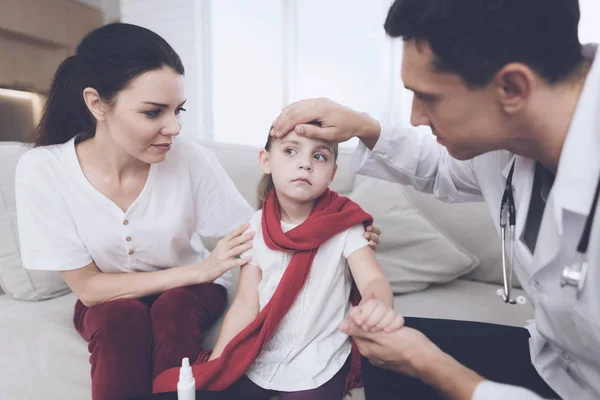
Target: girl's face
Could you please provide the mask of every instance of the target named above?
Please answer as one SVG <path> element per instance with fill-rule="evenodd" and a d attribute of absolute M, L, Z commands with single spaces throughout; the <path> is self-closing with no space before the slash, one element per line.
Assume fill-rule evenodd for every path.
<path fill-rule="evenodd" d="M 147 72 L 133 79 L 126 88 L 119 92 L 114 103 L 107 112 L 104 120 L 105 130 L 115 144 L 131 156 L 149 164 L 164 161 L 172 143 L 181 130 L 180 112 L 184 111 L 183 106 L 185 102 L 183 86 L 183 77 L 170 68 L 166 67 L 160 69 Z"/>
<path fill-rule="evenodd" d="M 337 166 L 334 157 L 334 145 L 327 141 L 303 137 L 292 132 L 282 138 L 272 139 L 270 151 L 261 150 L 259 157 L 263 172 L 272 175 L 273 182 L 279 197 L 286 197 L 291 200 L 302 203 L 314 201 L 323 194 L 334 177 Z"/>

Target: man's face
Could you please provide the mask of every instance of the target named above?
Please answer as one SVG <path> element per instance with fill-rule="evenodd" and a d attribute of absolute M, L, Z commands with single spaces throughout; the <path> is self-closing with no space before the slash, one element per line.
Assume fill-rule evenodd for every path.
<path fill-rule="evenodd" d="M 434 65 L 434 56 L 428 42 L 404 41 L 402 69 L 402 78 L 406 87 L 414 93 L 411 118 L 411 124 L 415 126 L 429 126 L 440 144 L 446 147 L 453 157 L 463 160 L 471 158 L 489 151 L 501 148 L 501 143 L 506 127 L 493 84 L 475 89 L 466 86 L 465 82 L 456 74 L 436 71 Z"/>

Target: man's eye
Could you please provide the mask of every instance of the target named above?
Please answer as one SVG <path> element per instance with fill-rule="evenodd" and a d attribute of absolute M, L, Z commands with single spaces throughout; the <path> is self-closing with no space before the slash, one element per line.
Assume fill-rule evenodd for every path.
<path fill-rule="evenodd" d="M 286 149 L 285 148 L 284 153 L 288 155 L 292 155 L 296 153 L 297 153 L 297 151 L 293 149 Z"/>
<path fill-rule="evenodd" d="M 325 155 L 318 153 L 320 154 L 315 154 L 314 157 L 316 160 L 321 161 L 327 161 L 327 157 Z"/>
<path fill-rule="evenodd" d="M 432 103 L 437 99 L 435 96 L 423 94 L 415 94 L 415 97 L 420 101 L 426 103 Z"/>

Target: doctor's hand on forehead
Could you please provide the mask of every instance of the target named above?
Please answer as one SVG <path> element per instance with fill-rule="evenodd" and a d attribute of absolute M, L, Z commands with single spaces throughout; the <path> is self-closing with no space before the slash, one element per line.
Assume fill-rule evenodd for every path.
<path fill-rule="evenodd" d="M 378 140 L 381 131 L 379 123 L 368 114 L 355 111 L 325 98 L 300 100 L 284 108 L 273 124 L 269 135 L 281 138 L 293 130 L 298 134 L 302 136 L 320 139 L 338 143 L 346 141 L 354 137 L 358 137 L 368 146 L 372 148 Z M 369 245 L 374 251 L 380 245 L 381 228 L 375 224 L 367 227 L 364 237 L 369 241 Z M 320 126 L 309 123 L 317 121 Z"/>
<path fill-rule="evenodd" d="M 381 129 L 378 121 L 366 113 L 356 111 L 325 98 L 300 100 L 284 108 L 273 124 L 270 134 L 275 137 L 282 137 L 293 130 L 300 135 L 336 142 L 344 142 L 354 137 L 358 137 L 369 147 L 373 147 L 379 137 Z M 308 124 L 314 121 L 320 122 L 320 126 Z M 372 140 L 372 146 L 368 144 Z"/>

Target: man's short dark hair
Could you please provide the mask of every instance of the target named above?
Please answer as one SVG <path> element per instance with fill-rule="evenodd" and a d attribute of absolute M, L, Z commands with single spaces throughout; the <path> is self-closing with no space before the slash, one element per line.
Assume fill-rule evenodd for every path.
<path fill-rule="evenodd" d="M 401 37 L 405 40 L 427 41 L 435 56 L 435 67 L 440 71 L 458 74 L 468 85 L 478 87 L 486 85 L 501 68 L 512 62 L 525 63 L 552 84 L 569 78 L 582 62 L 581 47 L 578 36 L 578 26 L 580 15 L 578 0 L 395 0 L 389 11 L 384 27 L 389 37 Z"/>

